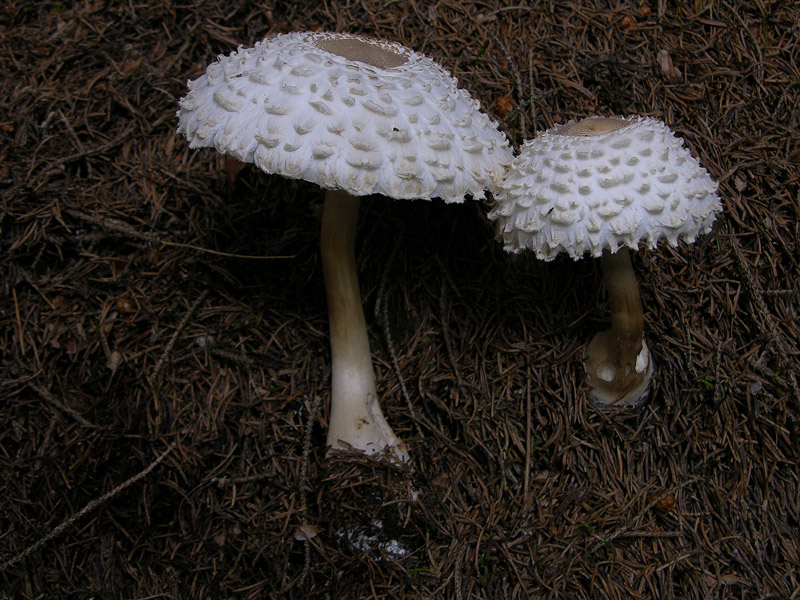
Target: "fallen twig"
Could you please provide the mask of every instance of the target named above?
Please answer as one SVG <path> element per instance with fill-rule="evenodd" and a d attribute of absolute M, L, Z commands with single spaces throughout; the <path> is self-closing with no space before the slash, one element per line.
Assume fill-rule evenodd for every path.
<path fill-rule="evenodd" d="M 147 467 L 136 475 L 111 490 L 102 496 L 91 501 L 82 509 L 64 521 L 36 542 L 0 565 L 0 572 L 4 572 L 64 532 L 82 517 L 118 495 L 128 487 L 145 477 L 161 463 L 176 446 L 178 442 L 174 442 Z"/>
<path fill-rule="evenodd" d="M 82 425 L 89 427 L 96 427 L 76 411 L 68 407 L 58 400 L 50 392 L 31 383 L 28 383 L 29 387 L 39 395 L 44 400 L 59 410 L 69 415 L 79 423 Z"/>

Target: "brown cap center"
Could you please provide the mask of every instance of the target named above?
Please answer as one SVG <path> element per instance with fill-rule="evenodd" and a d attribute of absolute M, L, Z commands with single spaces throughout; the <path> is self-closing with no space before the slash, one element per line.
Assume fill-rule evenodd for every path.
<path fill-rule="evenodd" d="M 408 62 L 408 56 L 394 52 L 373 42 L 353 37 L 315 40 L 315 45 L 328 52 L 352 61 L 362 62 L 374 67 L 384 69 L 389 69 L 401 66 Z"/>
<path fill-rule="evenodd" d="M 619 117 L 591 117 L 580 121 L 567 124 L 559 128 L 556 133 L 564 135 L 583 136 L 595 136 L 602 135 L 616 131 L 627 126 L 629 122 Z"/>

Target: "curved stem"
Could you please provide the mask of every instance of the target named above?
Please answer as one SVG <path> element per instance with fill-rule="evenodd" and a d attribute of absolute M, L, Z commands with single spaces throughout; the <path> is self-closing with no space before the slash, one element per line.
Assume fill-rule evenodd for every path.
<path fill-rule="evenodd" d="M 629 250 L 621 247 L 616 253 L 603 252 L 600 262 L 609 295 L 611 310 L 611 341 L 618 368 L 615 382 L 622 383 L 636 375 L 635 364 L 642 349 L 643 333 L 643 314 L 638 282 L 634 273 Z"/>
<path fill-rule="evenodd" d="M 382 414 L 377 396 L 366 327 L 356 269 L 354 247 L 360 199 L 341 191 L 327 191 L 323 211 L 321 237 L 322 262 L 328 306 L 332 363 L 332 382 L 330 418 L 327 442 L 330 447 L 336 449 L 353 448 L 372 454 L 389 448 L 396 457 L 404 461 L 408 460 L 405 444 L 396 436 Z"/>

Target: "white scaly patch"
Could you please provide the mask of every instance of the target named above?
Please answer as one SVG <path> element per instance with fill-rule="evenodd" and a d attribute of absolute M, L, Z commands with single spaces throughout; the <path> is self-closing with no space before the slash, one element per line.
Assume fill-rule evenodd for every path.
<path fill-rule="evenodd" d="M 540 132 L 536 138 L 525 143 L 496 196 L 497 205 L 488 217 L 495 220 L 506 251 L 516 253 L 530 248 L 539 259 L 550 261 L 563 251 L 576 260 L 587 254 L 598 258 L 605 248 L 614 252 L 624 245 L 636 251 L 642 243 L 653 249 L 662 238 L 671 246 L 677 246 L 679 238 L 691 244 L 699 234 L 708 232 L 721 206 L 717 193 L 717 184 L 664 123 L 651 118 L 636 117 L 607 119 L 592 117 Z"/>
<path fill-rule="evenodd" d="M 441 198 L 448 202 L 462 202 L 466 194 L 483 199 L 485 189 L 496 190 L 514 156 L 506 137 L 467 92 L 457 87 L 457 80 L 430 58 L 396 43 L 336 33 L 296 32 L 277 36 L 223 56 L 209 66 L 205 74 L 188 83 L 189 93 L 180 102 L 178 131 L 188 139 L 192 148 L 212 147 L 243 162 L 255 163 L 263 171 L 313 182 L 327 189 L 341 189 L 353 195 L 381 194 L 395 198 Z"/>

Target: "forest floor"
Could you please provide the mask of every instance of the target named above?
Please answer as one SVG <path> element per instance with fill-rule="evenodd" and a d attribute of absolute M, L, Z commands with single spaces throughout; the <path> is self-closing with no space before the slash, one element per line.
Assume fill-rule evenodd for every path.
<path fill-rule="evenodd" d="M 4 0 L 0 19 L 0 598 L 39 598 L 453 598 L 460 599 L 800 598 L 800 333 L 797 308 L 800 284 L 800 11 L 793 2 L 541 2 L 531 7 L 494 0 L 231 2 L 210 0 L 125 2 Z M 690 245 L 643 250 L 634 259 L 645 308 L 645 331 L 657 370 L 648 400 L 637 408 L 598 408 L 587 397 L 582 368 L 584 343 L 608 321 L 608 301 L 593 261 L 506 255 L 486 215 L 492 201 L 453 204 L 368 197 L 362 204 L 358 267 L 381 402 L 390 424 L 409 445 L 413 462 L 404 470 L 356 455 L 325 456 L 330 368 L 327 315 L 319 253 L 320 188 L 247 168 L 238 171 L 213 149 L 194 150 L 176 133 L 178 100 L 216 57 L 274 34 L 308 29 L 351 32 L 398 41 L 435 59 L 497 120 L 515 148 L 545 128 L 590 115 L 647 115 L 665 121 L 718 182 L 723 211 L 711 232 Z"/>

